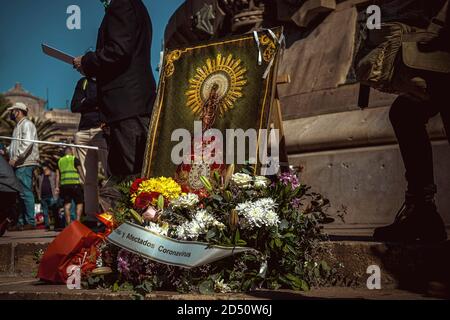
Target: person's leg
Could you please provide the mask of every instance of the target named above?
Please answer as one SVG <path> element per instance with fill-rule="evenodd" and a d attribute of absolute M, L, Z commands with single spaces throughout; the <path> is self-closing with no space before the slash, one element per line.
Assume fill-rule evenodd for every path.
<path fill-rule="evenodd" d="M 83 190 L 81 185 L 75 185 L 74 188 L 73 193 L 74 191 L 74 200 L 76 204 L 76 220 L 79 221 L 81 220 L 81 217 L 83 213 L 84 202 L 83 195 L 84 195 Z"/>
<path fill-rule="evenodd" d="M 442 108 L 441 111 L 441 117 L 444 124 L 446 134 L 448 142 L 449 142 L 450 145 L 450 106 L 447 106 L 447 108 Z"/>
<path fill-rule="evenodd" d="M 25 196 L 22 191 L 21 193 L 20 191 L 19 196 L 17 212 L 17 225 L 20 229 L 25 223 L 25 215 L 26 209 L 24 201 Z M 25 183 L 26 185 L 26 180 L 23 170 L 23 169 L 19 168 L 15 170 L 15 173 L 16 177 L 21 184 L 23 191 L 24 185 Z"/>
<path fill-rule="evenodd" d="M 56 228 L 57 222 L 57 199 L 56 199 L 52 197 L 50 199 L 49 197 L 48 208 L 49 215 L 48 218 L 49 220 L 48 225 L 48 229 L 50 229 L 52 224 L 53 224 L 55 230 Z"/>
<path fill-rule="evenodd" d="M 42 210 L 44 217 L 44 224 L 46 229 L 49 229 L 49 207 L 51 204 L 51 199 L 53 198 L 45 198 L 41 199 L 41 204 Z"/>
<path fill-rule="evenodd" d="M 71 222 L 71 202 L 69 202 L 64 204 L 64 211 L 66 223 L 66 226 L 69 226 Z"/>
<path fill-rule="evenodd" d="M 66 227 L 70 225 L 71 221 L 71 216 L 72 198 L 71 187 L 69 186 L 62 186 L 61 189 L 61 196 L 63 200 L 64 213 L 65 221 L 65 225 Z"/>
<path fill-rule="evenodd" d="M 116 122 L 110 125 L 109 147 L 108 164 L 110 171 L 113 176 L 124 177 L 140 174 L 142 168 L 146 146 L 146 142 L 148 130 L 149 120 L 149 116 L 145 116 L 141 117 L 135 117 Z"/>
<path fill-rule="evenodd" d="M 87 149 L 79 148 L 75 148 L 75 155 L 79 160 L 81 162 L 81 166 L 83 174 L 80 177 L 81 182 L 85 184 L 86 170 L 85 161 L 88 151 Z M 82 145 L 89 145 L 90 138 L 88 130 L 82 130 L 75 133 L 75 144 Z"/>
<path fill-rule="evenodd" d="M 95 135 L 92 141 L 92 145 L 99 147 L 99 151 L 97 152 L 98 156 L 98 158 L 103 168 L 104 173 L 107 178 L 108 176 L 108 164 L 107 166 L 108 158 L 108 146 L 106 138 L 104 132 L 103 134 L 103 130 L 99 129 L 97 133 Z"/>
<path fill-rule="evenodd" d="M 92 150 L 88 150 L 86 154 L 85 161 L 86 176 L 85 178 L 84 189 L 85 208 L 87 216 L 93 216 L 98 213 L 98 170 L 99 162 L 98 151 Z M 92 140 L 89 141 L 89 145 L 94 145 L 94 136 L 92 136 Z"/>
<path fill-rule="evenodd" d="M 55 205 L 55 229 L 57 229 L 59 230 L 64 228 L 65 224 L 65 218 L 64 201 L 62 195 L 62 193 L 58 199 L 55 199 L 56 204 Z"/>
<path fill-rule="evenodd" d="M 83 213 L 83 203 L 80 203 L 76 205 L 76 219 L 77 221 L 81 221 L 81 217 Z"/>
<path fill-rule="evenodd" d="M 111 174 L 108 168 L 108 146 L 106 136 L 101 128 L 95 135 L 92 143 L 99 148 L 97 155 L 102 167 L 104 176 L 107 180 Z M 97 206 L 100 211 L 107 209 L 105 205 L 105 197 L 101 197 L 103 201 L 100 201 L 100 187 L 98 181 L 96 183 L 97 193 L 98 197 L 96 198 Z M 86 210 L 87 214 L 90 212 Z"/>
<path fill-rule="evenodd" d="M 433 160 L 431 143 L 426 129 L 426 125 L 430 117 L 435 115 L 439 112 L 433 109 L 429 104 L 416 101 L 404 96 L 401 96 L 396 99 L 391 108 L 390 113 L 390 120 L 394 130 L 399 146 L 406 171 L 406 179 L 408 183 L 408 191 L 413 193 L 420 192 L 426 187 L 434 184 Z"/>
<path fill-rule="evenodd" d="M 448 101 L 448 94 L 450 87 L 450 74 L 434 74 L 432 78 L 429 80 L 430 84 L 430 89 L 431 93 L 434 97 L 434 104 L 437 105 L 443 122 L 447 138 L 450 144 L 450 104 Z"/>
<path fill-rule="evenodd" d="M 0 238 L 5 233 L 9 225 L 14 219 L 11 211 L 15 209 L 16 199 L 17 195 L 16 192 L 0 192 L 0 200 L 1 204 L 0 209 Z"/>
<path fill-rule="evenodd" d="M 439 241 L 446 238 L 445 230 L 442 220 L 437 211 L 434 201 L 434 196 L 436 192 L 434 181 L 432 149 L 426 128 L 429 118 L 438 113 L 438 106 L 429 102 L 420 102 L 400 95 L 394 102 L 390 111 L 390 119 L 396 135 L 406 171 L 406 179 L 408 183 L 404 205 L 397 215 L 394 223 L 388 226 L 375 229 L 374 238 L 380 241 L 396 241 L 400 240 L 411 241 L 417 240 L 430 241 Z"/>
<path fill-rule="evenodd" d="M 26 167 L 21 167 L 16 170 L 16 175 L 18 179 L 22 185 L 23 191 L 20 195 L 21 200 L 22 204 L 22 209 L 24 210 L 19 218 L 19 224 L 28 224 L 35 227 L 35 202 L 33 190 L 33 182 L 32 178 L 34 166 L 24 166 Z"/>

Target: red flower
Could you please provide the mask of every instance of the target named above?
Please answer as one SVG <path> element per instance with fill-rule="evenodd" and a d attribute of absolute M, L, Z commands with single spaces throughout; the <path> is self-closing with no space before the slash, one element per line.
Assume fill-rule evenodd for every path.
<path fill-rule="evenodd" d="M 181 187 L 182 192 L 185 193 L 190 193 L 191 191 L 191 190 L 188 185 L 184 184 L 182 184 Z"/>
<path fill-rule="evenodd" d="M 143 192 L 139 194 L 135 201 L 135 208 L 140 209 L 145 209 L 151 204 L 153 200 L 158 198 L 160 194 L 161 193 L 154 192 L 148 193 L 150 192 Z"/>
<path fill-rule="evenodd" d="M 198 189 L 194 189 L 189 186 L 190 185 L 185 184 L 181 184 L 181 182 L 179 182 L 183 193 L 192 193 L 197 195 L 201 199 L 208 198 L 209 196 L 208 192 L 204 188 Z"/>
<path fill-rule="evenodd" d="M 193 192 L 198 195 L 200 199 L 201 200 L 209 197 L 209 196 L 208 192 L 204 189 L 202 189 L 204 188 L 200 189 Z"/>
<path fill-rule="evenodd" d="M 130 188 L 130 194 L 133 194 L 137 192 L 141 183 L 144 181 L 145 181 L 145 179 L 139 178 L 137 178 L 132 184 Z"/>

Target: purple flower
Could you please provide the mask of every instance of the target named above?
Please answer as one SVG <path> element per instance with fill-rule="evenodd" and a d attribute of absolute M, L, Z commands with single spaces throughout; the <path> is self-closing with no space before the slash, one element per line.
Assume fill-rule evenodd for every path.
<path fill-rule="evenodd" d="M 117 263 L 118 271 L 123 274 L 126 275 L 130 272 L 130 254 L 128 251 L 124 250 L 120 250 L 118 254 L 117 261 Z"/>
<path fill-rule="evenodd" d="M 286 186 L 289 186 L 293 189 L 295 189 L 300 186 L 300 183 L 297 175 L 293 173 L 282 173 L 279 177 L 279 181 Z"/>
<path fill-rule="evenodd" d="M 293 208 L 298 210 L 300 208 L 301 204 L 301 199 L 299 198 L 296 198 L 292 199 L 291 203 L 290 203 Z"/>
<path fill-rule="evenodd" d="M 140 283 L 146 278 L 153 275 L 157 272 L 160 265 L 142 257 L 136 254 L 130 252 L 126 250 L 120 250 L 117 256 L 117 268 L 119 273 L 128 281 L 136 283 Z"/>

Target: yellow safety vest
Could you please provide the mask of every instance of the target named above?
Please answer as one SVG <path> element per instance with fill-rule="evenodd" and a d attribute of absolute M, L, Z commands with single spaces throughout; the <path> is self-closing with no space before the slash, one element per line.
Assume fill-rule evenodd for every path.
<path fill-rule="evenodd" d="M 60 181 L 61 185 L 71 185 L 80 184 L 80 178 L 77 170 L 75 167 L 75 156 L 71 155 L 67 155 L 63 157 L 58 161 L 58 166 L 60 171 L 61 177 Z"/>

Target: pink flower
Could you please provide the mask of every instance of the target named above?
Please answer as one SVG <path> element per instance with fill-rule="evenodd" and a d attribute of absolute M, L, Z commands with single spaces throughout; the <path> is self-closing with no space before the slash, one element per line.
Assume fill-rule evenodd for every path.
<path fill-rule="evenodd" d="M 152 221 L 156 220 L 157 213 L 158 213 L 156 209 L 152 206 L 149 206 L 144 213 L 142 217 L 143 217 L 144 220 L 148 221 Z"/>

